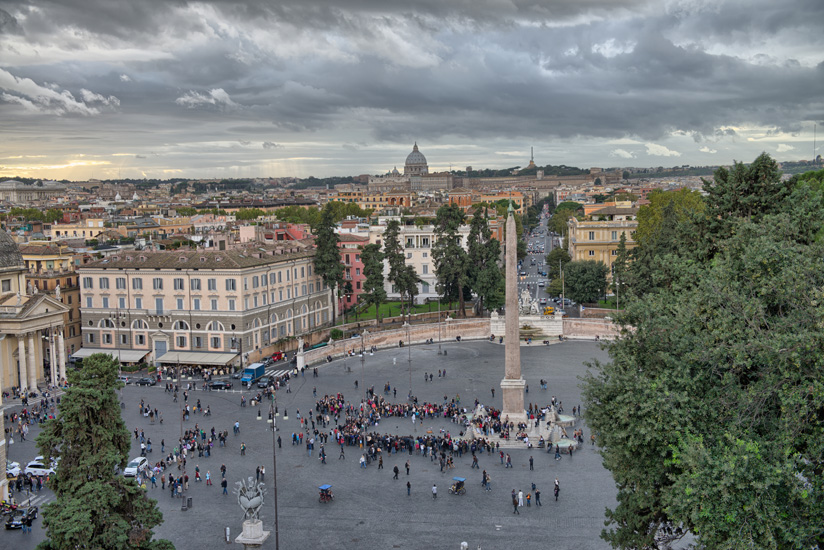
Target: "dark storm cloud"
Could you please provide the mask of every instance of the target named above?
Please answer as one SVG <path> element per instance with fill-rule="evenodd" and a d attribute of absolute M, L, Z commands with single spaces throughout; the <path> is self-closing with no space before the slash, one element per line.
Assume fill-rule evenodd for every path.
<path fill-rule="evenodd" d="M 824 107 L 824 45 L 816 21 L 824 20 L 824 1 L 796 0 L 787 5 L 770 1 L 636 0 L 533 1 L 445 0 L 342 0 L 331 4 L 323 0 L 186 2 L 106 0 L 0 1 L 0 69 L 9 88 L 0 89 L 0 115 L 25 138 L 48 131 L 57 139 L 84 129 L 105 134 L 115 147 L 139 147 L 142 154 L 163 143 L 165 159 L 177 148 L 193 155 L 201 141 L 234 143 L 214 150 L 216 162 L 226 162 L 220 151 L 266 158 L 263 151 L 287 144 L 289 154 L 300 149 L 293 142 L 335 144 L 362 158 L 381 153 L 360 144 L 405 143 L 414 139 L 469 142 L 505 140 L 520 144 L 542 138 L 571 144 L 581 139 L 634 138 L 653 141 L 680 135 L 694 142 L 743 143 L 740 126 L 762 127 L 764 136 L 799 133 L 805 121 L 820 120 Z M 46 115 L 63 109 L 59 125 Z M 236 164 L 253 163 L 255 157 L 242 157 Z M 236 147 L 251 139 L 254 147 Z"/>

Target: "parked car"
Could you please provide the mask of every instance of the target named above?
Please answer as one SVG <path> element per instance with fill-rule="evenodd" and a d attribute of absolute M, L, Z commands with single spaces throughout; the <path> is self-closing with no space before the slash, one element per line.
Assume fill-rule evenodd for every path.
<path fill-rule="evenodd" d="M 127 385 L 131 382 L 130 381 L 128 376 L 120 376 L 119 375 L 118 380 L 126 385 Z"/>
<path fill-rule="evenodd" d="M 230 389 L 232 388 L 232 384 L 231 382 L 223 381 L 214 381 L 209 384 L 209 385 L 211 389 L 216 390 L 226 389 Z"/>
<path fill-rule="evenodd" d="M 26 508 L 18 508 L 8 513 L 8 517 L 5 524 L 5 529 L 9 530 L 14 529 L 21 529 L 25 520 L 35 520 L 38 516 L 38 510 L 37 506 L 30 506 Z"/>
<path fill-rule="evenodd" d="M 259 379 L 257 383 L 257 387 L 260 388 L 264 389 L 268 387 L 270 383 L 270 378 L 266 376 L 264 376 Z"/>
<path fill-rule="evenodd" d="M 129 462 L 125 469 L 123 473 L 124 477 L 136 477 L 141 471 L 145 470 L 148 466 L 148 460 L 144 457 L 136 457 Z"/>
<path fill-rule="evenodd" d="M 23 472 L 27 475 L 42 476 L 53 475 L 55 472 L 55 464 L 48 465 L 43 456 L 37 456 L 35 459 L 28 463 Z"/>
<path fill-rule="evenodd" d="M 146 385 L 153 386 L 157 383 L 156 379 L 149 377 L 143 377 L 136 381 L 134 385 Z"/>
<path fill-rule="evenodd" d="M 6 474 L 7 478 L 15 478 L 19 475 L 21 471 L 20 464 L 16 462 L 10 461 L 7 458 L 6 463 Z"/>

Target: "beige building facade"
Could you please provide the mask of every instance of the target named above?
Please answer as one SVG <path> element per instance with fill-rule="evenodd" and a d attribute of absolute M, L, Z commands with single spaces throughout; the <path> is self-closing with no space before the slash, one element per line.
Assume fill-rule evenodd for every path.
<path fill-rule="evenodd" d="M 626 246 L 627 250 L 635 248 L 634 233 L 638 226 L 637 216 L 638 208 L 630 208 L 606 207 L 591 213 L 585 220 L 579 220 L 573 217 L 568 221 L 569 235 L 569 252 L 572 260 L 589 260 L 602 261 L 610 268 L 615 260 L 619 243 L 622 234 L 626 236 Z"/>
<path fill-rule="evenodd" d="M 129 251 L 79 268 L 81 294 L 83 349 L 81 356 L 93 350 L 106 351 L 134 362 L 145 359 L 156 364 L 178 362 L 192 364 L 242 364 L 282 339 L 295 336 L 331 321 L 332 294 L 313 269 L 314 247 L 303 240 L 271 246 L 259 246 L 219 251 L 167 251 L 159 252 Z"/>

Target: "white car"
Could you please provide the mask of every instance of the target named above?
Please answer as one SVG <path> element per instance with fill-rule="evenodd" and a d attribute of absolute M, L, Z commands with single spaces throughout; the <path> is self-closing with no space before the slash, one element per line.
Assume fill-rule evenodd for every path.
<path fill-rule="evenodd" d="M 7 478 L 15 478 L 20 475 L 21 469 L 19 463 L 10 461 L 7 458 L 6 469 L 6 474 Z"/>
<path fill-rule="evenodd" d="M 28 463 L 24 471 L 26 475 L 42 476 L 53 475 L 55 474 L 54 462 L 50 466 L 42 456 L 36 456 L 34 460 Z"/>
<path fill-rule="evenodd" d="M 146 469 L 148 465 L 148 460 L 144 457 L 136 457 L 129 462 L 123 473 L 124 477 L 136 477 L 138 473 Z"/>

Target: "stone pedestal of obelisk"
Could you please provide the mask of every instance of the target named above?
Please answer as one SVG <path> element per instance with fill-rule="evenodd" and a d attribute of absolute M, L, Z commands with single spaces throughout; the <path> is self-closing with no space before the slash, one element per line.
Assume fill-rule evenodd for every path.
<path fill-rule="evenodd" d="M 524 405 L 524 395 L 525 381 L 521 376 L 520 344 L 519 337 L 519 307 L 517 293 L 517 231 L 514 216 L 514 210 L 510 201 L 506 223 L 505 254 L 505 376 L 501 383 L 503 403 L 502 418 L 514 423 L 525 422 L 527 417 Z"/>

